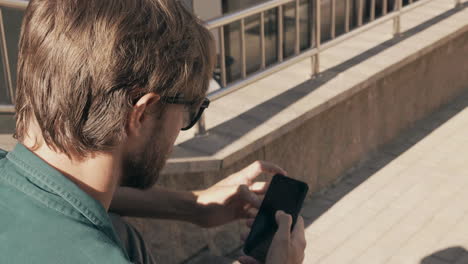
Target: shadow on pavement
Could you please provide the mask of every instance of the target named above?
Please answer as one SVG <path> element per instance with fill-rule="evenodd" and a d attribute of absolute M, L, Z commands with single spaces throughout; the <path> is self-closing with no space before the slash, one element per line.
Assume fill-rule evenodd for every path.
<path fill-rule="evenodd" d="M 468 252 L 465 248 L 461 247 L 450 247 L 452 248 L 447 248 L 443 250 L 438 251 L 424 258 L 420 263 L 421 264 L 467 264 L 468 262 Z"/>

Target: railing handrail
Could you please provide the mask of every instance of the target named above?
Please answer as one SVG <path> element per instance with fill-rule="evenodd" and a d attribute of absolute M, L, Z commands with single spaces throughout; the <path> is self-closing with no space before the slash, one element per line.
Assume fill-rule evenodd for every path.
<path fill-rule="evenodd" d="M 4 7 L 11 8 L 15 9 L 24 10 L 26 9 L 29 3 L 29 1 L 15 0 L 0 0 L 0 7 Z"/>
<path fill-rule="evenodd" d="M 402 15 L 420 6 L 435 0 L 421 0 L 417 2 L 410 1 L 409 5 L 403 8 L 402 5 L 402 0 L 395 0 L 395 5 L 393 9 L 390 13 L 384 11 L 382 17 L 376 19 L 374 14 L 370 22 L 362 24 L 363 12 L 360 12 L 359 26 L 353 30 L 349 31 L 350 10 L 346 10 L 347 29 L 345 33 L 339 37 L 333 36 L 333 39 L 323 44 L 321 42 L 321 0 L 316 0 L 315 13 L 315 45 L 304 51 L 298 52 L 297 47 L 295 56 L 289 58 L 284 61 L 282 59 L 277 63 L 268 68 L 264 68 L 260 71 L 246 77 L 227 86 L 224 86 L 220 89 L 209 94 L 208 97 L 213 101 L 223 97 L 244 87 L 249 84 L 281 70 L 308 57 L 312 57 L 312 70 L 313 74 L 319 73 L 319 56 L 321 52 L 339 44 L 354 36 L 367 31 L 377 26 L 393 19 L 395 24 L 393 29 L 395 37 L 401 33 L 401 27 L 400 20 Z M 252 7 L 244 12 L 240 11 L 229 15 L 224 20 L 223 17 L 209 21 L 210 29 L 214 29 L 219 28 L 222 36 L 223 34 L 223 26 L 238 20 L 242 22 L 248 16 L 259 14 L 263 15 L 264 11 L 278 7 L 279 9 L 285 4 L 294 1 L 285 1 L 279 5 L 279 1 L 270 2 L 271 5 L 269 9 L 263 9 L 263 6 Z M 336 8 L 336 1 L 332 0 L 332 27 L 336 26 L 335 23 L 336 17 L 334 12 Z M 198 127 L 199 131 L 207 131 L 203 121 Z M 360 9 L 363 9 L 363 0 L 360 0 Z M 385 7 L 387 6 L 389 0 L 383 0 Z M 459 0 L 455 0 L 457 6 L 461 5 Z M 222 71 L 222 77 L 226 75 L 224 68 Z M 220 47 L 223 54 L 224 52 L 224 47 Z M 373 6 L 375 9 L 375 0 L 373 0 Z M 298 6 L 296 1 L 296 15 Z M 349 0 L 345 1 L 349 6 Z M 296 31 L 298 24 L 296 20 Z M 281 43 L 283 39 L 279 36 Z M 280 45 L 279 51 L 283 48 Z M 296 47 L 298 41 L 296 38 Z M 243 29 L 241 23 L 241 31 Z M 240 33 L 245 35 L 245 32 Z M 220 36 L 221 40 L 224 37 Z M 222 82 L 226 83 L 224 79 Z"/>
<path fill-rule="evenodd" d="M 231 23 L 253 15 L 260 14 L 260 13 L 283 5 L 288 3 L 295 2 L 295 0 L 270 0 L 272 1 L 265 2 L 248 8 L 234 12 L 226 14 L 220 17 L 212 19 L 206 22 L 206 26 L 209 30 L 217 28 Z"/>
<path fill-rule="evenodd" d="M 305 58 L 319 55 L 319 53 L 335 46 L 357 35 L 370 30 L 388 21 L 398 19 L 404 14 L 422 5 L 424 5 L 435 0 L 420 0 L 416 2 L 412 2 L 408 5 L 404 7 L 396 5 L 394 10 L 389 13 L 385 12 L 386 14 L 354 29 L 324 43 L 319 40 L 318 36 L 315 35 L 317 47 L 312 47 L 284 61 L 276 63 L 269 68 L 242 79 L 209 94 L 208 96 L 211 101 L 215 101 L 252 83 L 271 74 L 279 71 Z M 244 12 L 240 11 L 232 14 L 227 20 L 226 24 L 222 17 L 209 21 L 211 29 L 219 28 L 225 25 L 245 18 Z M 270 9 L 286 4 L 284 3 L 294 2 L 294 0 L 283 0 L 281 4 L 277 5 L 279 1 L 272 1 Z M 401 29 L 399 23 L 394 25 L 394 34 L 398 35 Z M 247 16 L 249 16 L 261 13 L 266 10 L 258 8 L 257 13 L 253 13 L 250 9 Z M 395 0 L 397 4 L 401 4 L 402 0 Z M 314 69 L 315 74 L 319 72 L 319 69 Z M 319 5 L 322 0 L 316 0 Z M 320 28 L 318 28 L 318 35 L 320 35 Z M 386 4 L 389 0 L 384 0 Z M 250 8 L 253 9 L 258 6 Z"/>
<path fill-rule="evenodd" d="M 15 109 L 14 105 L 8 105 L 0 104 L 0 113 L 14 113 Z"/>

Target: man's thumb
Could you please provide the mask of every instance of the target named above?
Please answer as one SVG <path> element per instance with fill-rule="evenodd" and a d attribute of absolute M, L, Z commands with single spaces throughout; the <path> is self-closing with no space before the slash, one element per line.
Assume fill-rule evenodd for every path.
<path fill-rule="evenodd" d="M 270 264 L 275 263 L 273 264 L 279 263 L 283 264 L 284 263 L 288 263 L 289 259 L 289 254 L 290 232 L 292 221 L 292 217 L 284 212 L 282 211 L 277 211 L 275 215 L 276 220 L 278 227 L 277 231 L 273 238 L 267 257 L 266 263 Z"/>
<path fill-rule="evenodd" d="M 281 211 L 277 211 L 275 216 L 278 227 L 277 235 L 281 237 L 282 239 L 286 239 L 289 240 L 290 236 L 292 222 L 292 218 L 291 215 L 284 213 L 286 212 Z"/>

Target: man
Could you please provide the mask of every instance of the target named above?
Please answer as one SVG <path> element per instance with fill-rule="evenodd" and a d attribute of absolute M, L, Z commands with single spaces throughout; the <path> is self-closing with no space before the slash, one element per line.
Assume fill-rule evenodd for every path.
<path fill-rule="evenodd" d="M 112 222 L 107 212 L 110 207 L 119 214 L 189 221 L 205 227 L 216 226 L 238 219 L 253 218 L 260 202 L 258 198 L 266 189 L 267 184 L 253 181 L 261 173 L 285 173 L 281 168 L 265 162 L 257 162 L 205 190 L 189 192 L 178 192 L 153 186 L 171 150 L 179 131 L 193 126 L 209 103 L 205 97 L 214 63 L 214 47 L 211 35 L 196 18 L 184 9 L 177 0 L 60 0 L 32 0 L 24 16 L 19 49 L 16 109 L 16 136 L 19 143 L 11 153 L 0 151 L 0 254 L 2 263 L 152 263 L 153 259 L 136 231 L 118 217 Z M 303 220 L 299 218 L 296 226 L 291 233 L 291 217 L 278 211 L 277 220 L 279 227 L 267 259 L 267 263 L 299 263 L 303 261 L 305 244 Z M 244 256 L 239 260 L 243 263 L 257 263 L 254 259 Z"/>

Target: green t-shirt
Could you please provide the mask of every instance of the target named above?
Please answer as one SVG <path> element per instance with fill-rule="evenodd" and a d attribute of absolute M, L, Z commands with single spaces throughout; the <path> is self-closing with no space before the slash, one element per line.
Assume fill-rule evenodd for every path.
<path fill-rule="evenodd" d="M 12 152 L 8 153 L 0 149 L 0 262 L 13 264 L 18 263 L 46 263 L 50 264 L 61 263 L 110 263 L 117 264 L 130 262 L 121 242 L 114 230 L 110 219 L 106 211 L 101 204 L 83 191 L 75 184 L 19 143 Z"/>

